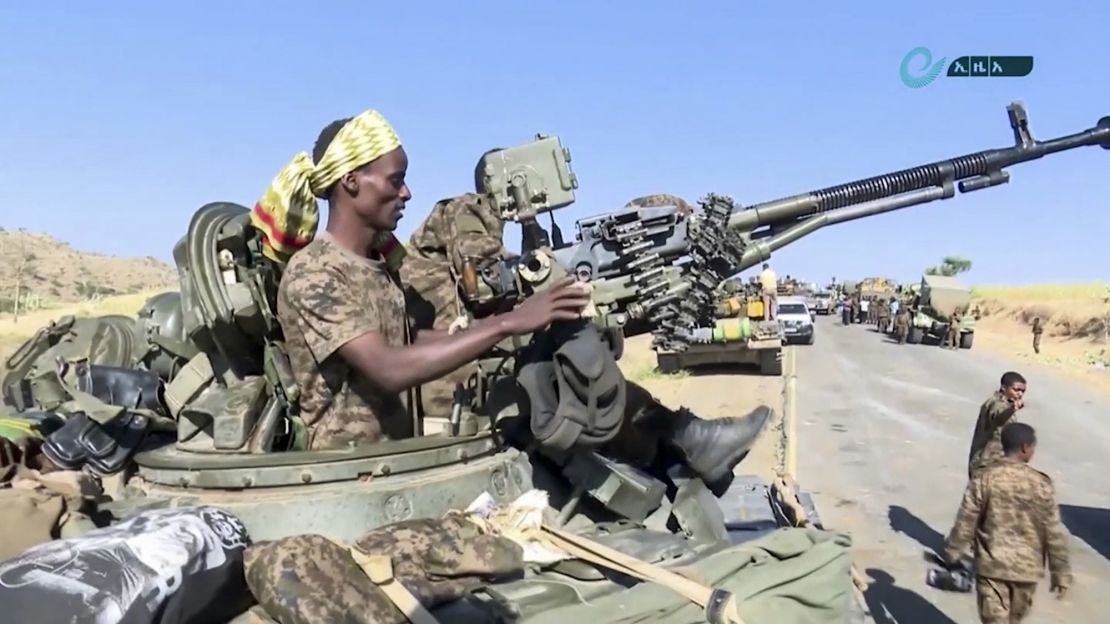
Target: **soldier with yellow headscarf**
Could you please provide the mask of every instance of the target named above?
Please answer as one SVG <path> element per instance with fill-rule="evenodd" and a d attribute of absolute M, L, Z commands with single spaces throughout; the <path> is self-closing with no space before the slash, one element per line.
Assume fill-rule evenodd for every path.
<path fill-rule="evenodd" d="M 408 158 L 395 131 L 379 112 L 370 109 L 355 117 L 334 122 L 322 130 L 311 157 L 299 153 L 275 178 L 252 213 L 252 222 L 263 234 L 265 255 L 285 265 L 277 296 L 277 312 L 293 372 L 300 390 L 299 413 L 308 431 L 309 449 L 335 448 L 356 443 L 410 437 L 417 432 L 414 421 L 419 385 L 447 374 L 491 349 L 495 344 L 514 335 L 529 334 L 556 320 L 578 319 L 589 295 L 569 279 L 527 300 L 512 311 L 473 323 L 467 330 L 451 336 L 441 331 L 416 331 L 408 321 L 408 307 L 398 272 L 404 251 L 392 235 L 412 194 L 405 181 Z M 328 199 L 329 211 L 325 232 L 316 235 L 317 198 Z"/>

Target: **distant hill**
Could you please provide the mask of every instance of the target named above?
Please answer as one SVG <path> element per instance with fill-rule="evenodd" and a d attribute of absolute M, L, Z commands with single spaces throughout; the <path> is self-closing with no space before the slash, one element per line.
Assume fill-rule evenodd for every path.
<path fill-rule="evenodd" d="M 173 266 L 154 258 L 127 258 L 81 251 L 46 234 L 0 228 L 0 314 L 10 312 L 14 299 L 17 282 L 21 282 L 22 299 L 38 298 L 41 304 L 50 306 L 83 301 L 96 296 L 112 296 L 164 289 L 176 290 L 178 286 L 176 270 Z"/>

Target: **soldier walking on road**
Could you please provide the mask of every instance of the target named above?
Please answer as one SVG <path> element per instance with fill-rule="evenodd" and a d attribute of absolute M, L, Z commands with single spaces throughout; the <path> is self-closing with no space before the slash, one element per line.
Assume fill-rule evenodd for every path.
<path fill-rule="evenodd" d="M 877 328 L 880 333 L 886 333 L 888 324 L 890 319 L 890 310 L 886 301 L 879 299 L 874 302 L 873 305 L 876 309 L 877 321 Z"/>
<path fill-rule="evenodd" d="M 1004 456 L 982 470 L 967 485 L 954 525 L 945 541 L 944 556 L 949 564 L 955 565 L 968 549 L 972 549 L 975 565 L 979 618 L 985 624 L 1014 624 L 1022 621 L 1031 611 L 1037 584 L 1044 575 L 1044 564 L 1047 559 L 1050 576 L 1050 590 L 1061 600 L 1072 583 L 1068 546 L 1068 534 L 1062 524 L 1051 478 L 1029 465 L 1036 447 L 1035 430 L 1025 423 L 1010 423 L 1002 429 L 999 439 Z"/>
<path fill-rule="evenodd" d="M 1035 317 L 1032 328 L 1033 340 L 1033 348 L 1036 354 L 1040 354 L 1040 343 L 1043 332 L 1043 328 L 1040 317 Z"/>
<path fill-rule="evenodd" d="M 960 324 L 961 323 L 958 311 L 952 313 L 949 319 L 949 325 L 945 340 L 944 347 L 946 348 L 958 350 L 959 348 Z"/>
<path fill-rule="evenodd" d="M 910 316 L 909 309 L 903 306 L 895 318 L 895 333 L 898 339 L 898 344 L 905 344 L 910 328 Z"/>
<path fill-rule="evenodd" d="M 974 478 L 975 473 L 985 466 L 1001 458 L 1003 454 L 1000 436 L 1001 428 L 1011 422 L 1017 422 L 1016 415 L 1023 407 L 1023 398 L 1027 388 L 1025 378 L 1017 372 L 1010 371 L 1001 376 L 1000 387 L 981 406 L 969 453 L 968 473 L 970 478 Z"/>

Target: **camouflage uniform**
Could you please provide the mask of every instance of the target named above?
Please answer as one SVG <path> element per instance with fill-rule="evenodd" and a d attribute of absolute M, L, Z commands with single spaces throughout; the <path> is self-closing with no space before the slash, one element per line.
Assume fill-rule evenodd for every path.
<path fill-rule="evenodd" d="M 1004 457 L 979 472 L 968 484 L 954 524 L 945 542 L 945 555 L 948 561 L 956 561 L 974 544 L 979 615 L 982 623 L 999 624 L 1020 622 L 1031 610 L 1037 582 L 1043 577 L 1045 558 L 1050 570 L 1052 586 L 1069 587 L 1072 583 L 1066 532 L 1062 525 L 1051 479 L 1019 459 Z"/>
<path fill-rule="evenodd" d="M 956 314 L 952 314 L 949 320 L 949 328 L 945 337 L 945 341 L 947 348 L 954 349 L 959 349 L 960 326 L 961 324 L 960 317 Z"/>
<path fill-rule="evenodd" d="M 684 200 L 676 196 L 668 194 L 654 194 L 633 199 L 626 204 L 624 208 L 638 207 L 645 208 L 650 207 L 669 206 L 673 206 L 677 207 L 680 214 L 692 214 L 692 207 Z"/>
<path fill-rule="evenodd" d="M 409 252 L 400 271 L 410 306 L 410 313 L 417 328 L 447 330 L 460 313 L 456 284 L 461 274 L 464 260 L 471 257 L 477 266 L 484 260 L 506 257 L 509 253 L 502 244 L 504 226 L 496 207 L 486 197 L 471 193 L 437 202 L 431 212 L 410 237 Z M 424 384 L 420 394 L 424 416 L 445 418 L 450 415 L 456 383 L 465 383 L 476 370 L 476 363 L 469 363 L 443 377 Z"/>
<path fill-rule="evenodd" d="M 405 624 L 410 621 L 367 576 L 346 547 L 320 535 L 307 534 L 254 544 L 244 552 L 244 568 L 247 585 L 267 615 L 281 622 L 291 623 L 344 622 L 374 624 Z M 522 548 L 508 538 L 482 533 L 476 525 L 455 511 L 443 518 L 407 520 L 381 527 L 360 538 L 353 546 L 365 554 L 390 556 L 394 576 L 427 610 L 454 601 L 490 580 L 522 574 L 524 562 Z"/>
<path fill-rule="evenodd" d="M 1033 339 L 1033 350 L 1039 355 L 1041 338 L 1043 333 L 1043 326 L 1040 321 L 1040 319 L 1035 319 L 1032 329 Z"/>
<path fill-rule="evenodd" d="M 968 469 L 969 478 L 973 477 L 975 472 L 989 464 L 1003 457 L 1001 441 L 1001 429 L 1010 422 L 1018 422 L 1014 405 L 1005 397 L 1001 391 L 997 391 L 981 405 L 970 449 Z"/>
<path fill-rule="evenodd" d="M 910 330 L 910 315 L 907 310 L 901 308 L 895 318 L 894 325 L 895 333 L 898 339 L 899 344 L 905 344 Z"/>
<path fill-rule="evenodd" d="M 410 343 L 406 302 L 398 277 L 383 260 L 374 260 L 359 256 L 338 245 L 325 231 L 308 245 L 293 255 L 284 272 L 277 294 L 277 314 L 285 336 L 285 344 L 296 381 L 301 390 L 300 415 L 309 431 L 308 446 L 312 449 L 339 448 L 352 443 L 411 437 L 414 433 L 409 413 L 416 388 L 410 392 L 408 407 L 399 394 L 384 394 L 337 355 L 337 350 L 343 344 L 368 332 L 379 332 L 391 346 L 400 347 Z"/>
<path fill-rule="evenodd" d="M 874 306 L 877 320 L 878 331 L 881 333 L 885 333 L 889 322 L 890 311 L 888 303 L 880 299 L 876 299 L 872 305 Z"/>

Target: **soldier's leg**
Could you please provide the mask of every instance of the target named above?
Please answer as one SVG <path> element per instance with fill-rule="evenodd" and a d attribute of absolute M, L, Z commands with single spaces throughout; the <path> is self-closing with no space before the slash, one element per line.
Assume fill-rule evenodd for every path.
<path fill-rule="evenodd" d="M 1041 336 L 1040 334 L 1034 334 L 1033 344 L 1033 348 L 1035 353 L 1039 354 L 1039 348 L 1040 344 Z"/>
<path fill-rule="evenodd" d="M 625 417 L 617 436 L 601 448 L 605 454 L 618 460 L 637 465 L 652 463 L 663 446 L 677 453 L 688 467 L 710 487 L 727 483 L 734 467 L 745 458 L 770 419 L 772 409 L 763 405 L 743 416 L 713 419 L 701 419 L 685 409 L 673 410 L 663 405 L 643 387 L 628 380 Z"/>
<path fill-rule="evenodd" d="M 1036 583 L 1007 583 L 1010 587 L 1010 623 L 1017 624 L 1026 618 L 1030 612 L 1032 608 L 1036 591 Z"/>
<path fill-rule="evenodd" d="M 980 621 L 984 624 L 1010 624 L 1011 620 L 1010 615 L 1011 604 L 1010 589 L 1005 582 L 978 576 L 976 580 L 977 604 Z"/>

